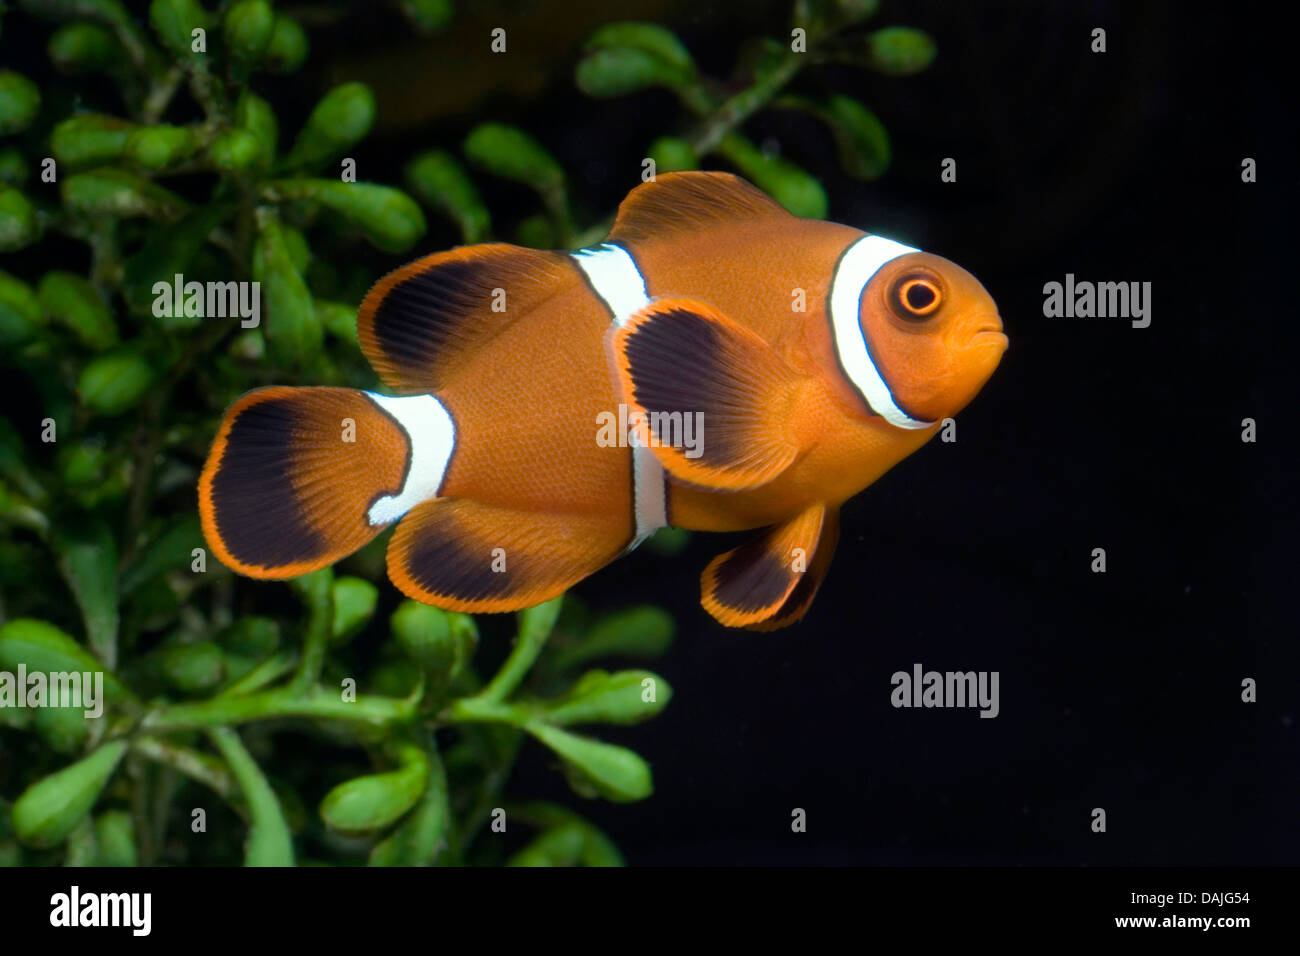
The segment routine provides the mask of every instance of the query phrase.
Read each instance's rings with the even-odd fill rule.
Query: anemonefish
[[[393,395],[330,387],[267,387],[243,395],[227,411],[200,477],[199,494],[203,531],[214,553],[233,570],[259,579],[298,576],[338,561],[396,522],[386,553],[389,576],[402,592],[422,602],[462,612],[501,612],[530,606],[558,595],[666,526],[705,531],[764,530],[710,562],[702,574],[702,605],[723,625],[769,630],[802,618],[826,573],[838,537],[838,507],[936,434],[942,420],[964,408],[994,371],[1008,343],[995,304],[974,276],[943,258],[840,224],[796,218],[744,180],[724,173],[688,172],[660,176],[629,193],[604,244],[574,252],[542,251],[495,243],[458,248],[421,258],[383,277],[358,310],[358,337],[366,356]],[[610,440],[611,422],[626,423],[626,440]],[[695,423],[689,446],[681,422]]]

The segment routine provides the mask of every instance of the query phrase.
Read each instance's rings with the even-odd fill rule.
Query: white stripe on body
[[[935,423],[913,419],[897,405],[889,388],[871,357],[860,321],[860,301],[866,286],[883,265],[900,256],[921,251],[892,240],[877,236],[865,236],[848,247],[836,267],[828,298],[830,315],[836,351],[850,380],[874,412],[896,427],[915,430],[929,427]]]
[[[370,392],[364,393],[394,420],[406,435],[410,456],[404,484],[398,495],[387,495],[374,501],[367,514],[367,520],[372,527],[387,524],[400,518],[416,505],[436,497],[444,479],[456,442],[456,429],[450,414],[442,402],[432,395],[392,397]]]
[[[609,311],[615,326],[622,326],[638,311],[650,303],[644,278],[629,252],[621,246],[606,243],[596,247],[577,251],[571,255]],[[627,550],[632,550],[657,530],[667,525],[665,477],[662,466],[650,447],[633,447],[633,474],[635,525],[634,538]]]

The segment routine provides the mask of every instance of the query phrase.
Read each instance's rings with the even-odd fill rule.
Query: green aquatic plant
[[[476,620],[407,601],[382,611],[383,539],[336,566],[283,584],[244,585],[207,553],[194,508],[197,472],[224,408],[248,388],[283,381],[375,387],[356,345],[356,305],[380,271],[355,252],[367,244],[388,257],[410,251],[426,232],[425,209],[452,221],[467,244],[494,236],[493,219],[473,178],[481,172],[527,185],[539,210],[518,223],[516,239],[531,246],[579,247],[602,238],[611,216],[587,222],[574,211],[565,166],[525,130],[490,122],[473,128],[457,149],[426,150],[405,164],[405,189],[360,178],[352,152],[371,132],[378,104],[364,83],[341,83],[323,94],[298,130],[283,129],[275,79],[299,70],[311,55],[308,31],[267,0],[154,0],[141,20],[117,0],[19,0],[17,11],[0,9],[0,45],[44,32],[49,76],[0,69],[0,360],[21,394],[0,419],[0,704],[18,672],[103,674],[103,715],[87,717],[82,707],[0,707],[0,864],[294,863],[601,865],[622,862],[611,840],[569,807],[508,799],[504,788],[524,745],[546,747],[578,796],[622,802],[651,794],[651,768],[637,753],[572,728],[636,723],[656,716],[673,696],[666,680],[641,667],[668,650],[674,622],[652,605],[593,614],[574,595],[520,613],[513,646],[496,669],[482,663]],[[832,129],[844,170],[870,180],[888,167],[889,141],[879,121],[858,100],[787,92],[804,68],[844,60],[898,75],[925,68],[934,46],[919,30],[855,30],[877,7],[868,0],[799,0],[789,38],[752,41],[731,81],[705,78],[674,34],[653,24],[611,23],[592,35],[576,66],[576,84],[592,98],[622,97],[656,85],[673,91],[684,108],[683,131],[646,144],[658,170],[695,168],[711,157],[733,166],[801,215],[825,215],[826,194],[813,174],[745,137],[743,123],[762,108],[805,110]],[[404,0],[398,5],[420,28],[436,30],[454,14],[446,0]],[[683,547],[684,533],[666,528],[649,545],[667,554]],[[495,838],[505,818],[533,834],[526,844]]]

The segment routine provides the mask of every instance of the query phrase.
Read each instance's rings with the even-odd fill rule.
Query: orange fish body
[[[770,630],[804,615],[834,553],[839,506],[925,442],[979,391],[1007,347],[995,305],[975,279],[950,262],[846,226],[797,218],[740,179],[721,173],[679,173],[640,186],[625,200],[606,244],[574,253],[538,251],[500,244],[465,247],[419,259],[379,280],[361,307],[357,326],[362,349],[395,396],[333,388],[267,388],[246,394],[228,410],[200,479],[200,511],[207,540],[223,563],[254,577],[283,578],[329,565],[397,523],[387,551],[390,578],[409,597],[456,611],[510,611],[554,597],[668,525],[703,531],[767,530],[711,562],[702,576],[702,604],[726,625]]]

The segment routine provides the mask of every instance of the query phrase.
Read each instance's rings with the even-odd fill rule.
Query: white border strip
[[[889,388],[870,355],[860,321],[860,302],[866,286],[883,265],[900,256],[921,251],[889,239],[877,236],[865,236],[848,247],[837,265],[829,297],[829,310],[836,351],[850,380],[875,412],[896,427],[915,430],[929,427],[935,423],[913,419],[897,405]]]
[[[615,326],[623,327],[633,314],[648,305],[650,301],[644,278],[629,252],[621,246],[606,243],[570,254],[610,313]],[[667,526],[665,479],[663,467],[651,448],[638,446],[632,449],[635,527],[635,535],[627,550],[632,550],[658,529]]]
[[[364,393],[394,420],[405,433],[411,454],[403,487],[397,496],[387,495],[374,501],[366,515],[370,526],[387,524],[397,520],[418,504],[436,497],[441,486],[456,443],[456,430],[452,417],[442,402],[432,395],[393,397],[371,392]]]

